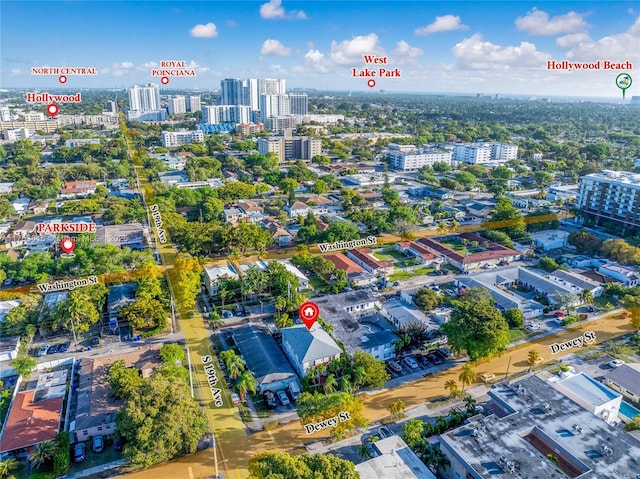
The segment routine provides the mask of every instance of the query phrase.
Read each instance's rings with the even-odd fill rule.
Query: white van
[[[296,401],[299,396],[301,392],[300,388],[296,380],[293,382],[289,383],[289,390],[294,401]]]

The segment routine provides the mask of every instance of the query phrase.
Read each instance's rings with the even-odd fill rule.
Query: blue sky
[[[369,90],[363,78],[352,78],[352,68],[364,69],[363,53],[389,57],[387,68],[400,68],[402,78],[376,78],[376,88],[392,91],[456,92],[552,95],[619,96],[614,81],[617,71],[565,72],[547,71],[547,60],[632,62],[635,69],[640,68],[640,2],[555,1],[551,2],[508,1],[491,2],[369,1],[261,1],[148,1],[96,1],[0,2],[0,87],[57,87],[57,77],[35,77],[29,73],[32,66],[95,66],[100,73],[94,77],[70,77],[66,87],[117,87],[154,81],[149,70],[162,60],[184,60],[196,69],[196,78],[171,78],[170,88],[217,88],[222,77],[286,77],[288,87],[348,90]],[[640,88],[640,75],[627,94]]]

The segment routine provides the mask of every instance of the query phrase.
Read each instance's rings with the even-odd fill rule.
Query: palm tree
[[[445,382],[444,386],[449,392],[451,396],[455,396],[455,395],[458,391],[457,381],[450,379]]]
[[[541,357],[539,351],[535,349],[533,349],[528,351],[528,362],[530,366],[531,368],[541,360]]]
[[[437,228],[440,233],[444,233],[448,230],[448,226],[446,222],[445,221],[441,221],[438,225],[438,227]]]
[[[338,387],[338,383],[334,375],[330,374],[326,377],[324,385],[324,390],[325,394],[331,394],[335,393]]]
[[[344,392],[348,394],[353,394],[354,390],[355,392],[355,388],[354,386],[349,380],[346,376],[343,376],[340,382],[340,387],[342,392]]]
[[[360,366],[353,371],[353,380],[355,388],[359,387],[363,384],[365,379],[368,376],[364,367]]]
[[[453,220],[451,223],[451,229],[452,231],[456,231],[460,225],[458,221],[457,220]]]
[[[456,427],[461,424],[464,419],[464,417],[462,413],[457,409],[452,409],[450,411],[448,423],[448,427]]]
[[[362,444],[359,449],[358,454],[364,459],[368,459],[371,457],[370,454],[368,446],[366,444]]]
[[[10,475],[11,471],[17,468],[17,463],[16,459],[6,459],[0,463],[0,478],[9,478],[15,477]]]
[[[447,429],[448,425],[448,422],[446,418],[442,416],[437,416],[435,419],[435,427],[438,431],[443,432]]]
[[[585,304],[590,304],[593,302],[594,298],[593,294],[590,290],[586,289],[584,289],[580,296],[582,300]]]
[[[241,357],[236,354],[234,350],[227,350],[220,353],[220,357],[223,361],[227,369],[230,378],[234,379],[240,376],[241,372],[246,369],[246,363]]]
[[[282,296],[278,296],[275,300],[275,307],[279,314],[286,308],[287,304],[287,300],[286,298]]]
[[[464,393],[464,389],[465,385],[469,385],[475,380],[477,375],[473,366],[471,363],[467,363],[463,368],[459,376],[459,380],[463,383],[462,393]]]
[[[284,313],[275,318],[275,325],[280,329],[292,326],[294,325],[294,323],[287,313]]]
[[[54,441],[48,440],[49,441],[44,441],[35,445],[32,452],[30,454],[29,458],[36,468],[40,467],[54,456],[56,449],[56,445]]]
[[[225,324],[224,318],[215,310],[209,314],[208,323],[209,321],[210,326],[213,330],[217,330],[217,329]]]
[[[235,385],[235,389],[240,396],[242,402],[244,402],[246,398],[248,392],[255,394],[257,390],[256,387],[256,382],[255,378],[253,374],[250,370],[244,370],[238,377],[237,381]]]
[[[464,398],[465,407],[466,411],[469,415],[471,415],[475,413],[475,409],[477,402],[472,396],[468,395]]]

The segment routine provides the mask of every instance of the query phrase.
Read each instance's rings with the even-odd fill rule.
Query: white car
[[[290,402],[286,393],[286,392],[281,390],[277,392],[277,395],[282,405],[286,405],[285,406],[290,404]]]
[[[47,355],[48,350],[50,346],[48,343],[43,343],[37,355],[40,357]]]
[[[403,361],[403,363],[407,366],[412,369],[418,369],[419,367],[418,363],[416,362],[414,358],[410,357],[406,357]]]
[[[625,364],[625,361],[618,359],[614,359],[614,360],[608,363],[608,366],[612,368],[616,368]]]

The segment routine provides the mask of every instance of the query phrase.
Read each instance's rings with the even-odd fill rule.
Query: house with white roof
[[[637,286],[640,281],[640,274],[637,268],[620,264],[615,262],[609,262],[598,267],[599,272],[617,280],[628,287]]]
[[[328,333],[322,329],[316,322],[310,330],[304,325],[298,325],[281,329],[282,339],[282,347],[289,361],[294,369],[300,377],[304,377],[310,368],[322,364],[326,364],[342,355],[342,350]]]
[[[218,266],[204,269],[205,276],[204,274],[205,285],[209,294],[213,296],[218,294],[219,285],[221,280],[226,279],[238,279],[238,274],[231,265],[228,264],[224,266]]]

